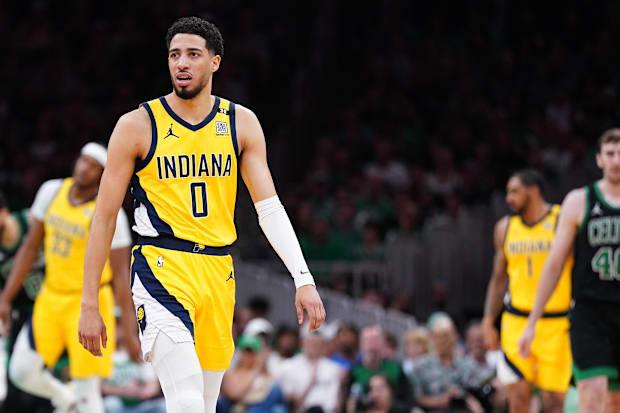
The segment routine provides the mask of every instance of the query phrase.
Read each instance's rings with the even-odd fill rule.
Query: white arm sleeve
[[[37,192],[33,203],[29,211],[29,216],[43,222],[47,210],[52,202],[58,191],[62,185],[63,179],[52,179],[54,180],[49,180],[43,183]]]
[[[132,239],[131,234],[129,228],[128,220],[127,216],[122,207],[121,207],[117,216],[115,231],[111,244],[111,250],[121,248],[130,247],[132,243]]]
[[[286,212],[277,195],[255,203],[255,207],[258,215],[259,224],[271,245],[282,260],[294,279],[296,288],[306,285],[315,285],[314,280],[309,271],[294,230]]]

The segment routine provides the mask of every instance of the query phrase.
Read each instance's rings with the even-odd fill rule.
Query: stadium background
[[[620,12],[618,2],[543,2],[485,1],[464,3],[392,1],[378,2],[230,2],[64,2],[42,1],[0,2],[0,35],[3,40],[0,73],[0,185],[14,209],[29,205],[43,180],[69,175],[78,149],[89,140],[106,142],[117,118],[141,102],[170,91],[164,36],[167,27],[180,15],[200,15],[216,22],[225,38],[225,58],[214,82],[214,93],[252,108],[261,120],[267,138],[270,164],[277,185],[319,285],[354,298],[352,304],[373,321],[396,309],[422,322],[435,310],[447,310],[462,328],[469,319],[480,316],[491,263],[493,222],[504,213],[503,188],[510,172],[529,165],[543,171],[549,183],[548,199],[559,202],[568,190],[599,176],[593,160],[594,143],[603,130],[618,123],[619,56],[616,50],[620,35],[612,18]],[[249,284],[258,273],[270,280],[284,280],[284,268],[261,235],[246,189],[240,189],[237,215],[239,238],[234,252],[238,263],[247,266]],[[291,306],[291,302],[275,303],[269,316],[276,324],[287,320],[281,313]],[[399,318],[394,325],[413,323],[413,318]]]

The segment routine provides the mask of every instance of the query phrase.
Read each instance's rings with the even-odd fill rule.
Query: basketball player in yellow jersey
[[[529,413],[531,382],[543,390],[544,412],[562,412],[564,396],[568,388],[571,376],[571,360],[568,313],[571,301],[570,276],[572,261],[565,265],[559,287],[545,308],[545,314],[535,329],[539,334],[529,357],[524,359],[519,353],[518,340],[527,323],[527,317],[533,306],[539,277],[555,237],[555,230],[560,210],[559,205],[549,205],[542,197],[543,179],[536,170],[524,170],[514,173],[508,182],[506,200],[515,215],[503,217],[496,225],[494,233],[495,253],[493,271],[487,292],[483,322],[483,333],[486,346],[491,349],[497,348],[498,335],[493,323],[504,306],[501,324],[501,347],[503,354],[498,365],[498,377],[508,388],[510,413]],[[508,284],[508,294],[505,304],[503,298]]]
[[[77,161],[71,178],[50,180],[42,185],[29,212],[31,224],[25,240],[18,252],[4,289],[0,295],[0,317],[5,328],[9,323],[10,303],[19,290],[33,263],[42,243],[46,262],[45,277],[41,289],[35,300],[32,321],[22,329],[17,339],[9,367],[9,378],[22,390],[51,400],[59,413],[76,407],[79,413],[104,413],[100,390],[100,377],[110,376],[112,367],[112,346],[103,353],[103,358],[96,358],[83,349],[78,340],[77,331],[81,297],[84,255],[102,172],[106,163],[106,149],[99,144],[90,143],[84,146]],[[101,301],[103,315],[110,325],[110,335],[114,337],[114,301],[110,283],[114,284],[114,293],[123,312],[121,324],[126,345],[133,358],[139,359],[139,346],[129,287],[129,248],[131,241],[126,215],[118,210],[118,225],[113,229],[114,239],[109,262],[105,262],[104,275],[95,292]],[[44,367],[53,368],[65,349],[69,357],[69,373],[75,384],[73,392],[46,371]]]
[[[223,40],[216,26],[197,17],[178,19],[167,32],[168,63],[173,89],[168,95],[149,101],[120,118],[111,136],[109,164],[104,173],[86,256],[82,310],[79,327],[80,342],[92,353],[99,356],[106,345],[106,328],[100,316],[97,289],[111,241],[116,215],[129,182],[135,199],[135,230],[141,237],[132,252],[132,288],[144,358],[152,363],[163,389],[168,412],[214,412],[223,374],[230,362],[233,351],[231,332],[235,290],[235,274],[228,248],[235,241],[234,212],[238,171],[242,177],[255,204],[260,226],[293,277],[296,287],[295,300],[299,324],[304,322],[304,309],[308,313],[311,330],[317,329],[325,318],[325,312],[291,224],[277,196],[267,163],[265,138],[257,118],[250,110],[221,98],[211,95],[213,75],[218,69],[223,55]]]

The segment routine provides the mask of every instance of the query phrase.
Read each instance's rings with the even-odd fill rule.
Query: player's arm
[[[28,231],[24,241],[23,241],[18,250],[4,288],[0,294],[0,318],[2,322],[3,332],[6,336],[10,326],[10,319],[11,305],[12,301],[22,287],[24,281],[30,272],[35,261],[36,261],[39,249],[43,242],[44,230],[43,222],[31,217]]]
[[[561,276],[566,261],[572,251],[578,227],[583,217],[585,205],[585,189],[577,189],[570,192],[563,202],[552,247],[543,267],[538,285],[534,306],[528,318],[528,323],[519,341],[519,351],[523,357],[528,357],[531,345],[535,335],[535,324],[543,314],[545,306],[555,289]]]
[[[108,147],[107,164],[102,177],[85,255],[84,278],[82,297],[81,312],[79,323],[79,339],[81,344],[94,355],[101,356],[100,339],[104,347],[108,343],[104,324],[99,313],[99,289],[101,274],[109,253],[112,239],[115,231],[117,215],[125,196],[127,187],[134,169],[135,161],[138,157],[144,158],[147,137],[151,134],[149,121],[142,108],[121,116],[112,133]]]
[[[509,221],[509,217],[505,216],[496,223],[494,231],[494,243],[495,253],[493,263],[493,268],[489,284],[487,290],[484,308],[484,315],[482,323],[483,333],[485,345],[488,349],[497,349],[499,340],[497,331],[494,324],[503,307],[503,298],[508,280],[508,276],[506,270],[507,263],[504,250],[504,242]]]
[[[303,309],[307,311],[310,321],[309,325],[310,331],[317,330],[325,319],[325,311],[304,258],[296,235],[284,208],[278,199],[272,177],[267,163],[265,138],[258,119],[250,110],[237,105],[236,124],[241,152],[240,161],[240,172],[256,208],[259,219],[259,224],[273,248],[282,260],[294,279],[297,291],[295,301],[299,325],[304,322]]]
[[[136,362],[141,362],[141,350],[137,332],[137,328],[136,319],[134,315],[134,307],[130,289],[130,248],[132,240],[127,217],[122,207],[117,216],[117,221],[114,236],[111,244],[110,257],[110,265],[113,277],[112,281],[115,298],[115,303],[121,308],[120,327],[122,330],[122,336],[125,347],[132,360]]]

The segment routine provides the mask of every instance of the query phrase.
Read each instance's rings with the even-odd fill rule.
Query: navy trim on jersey
[[[503,352],[502,352],[504,359],[507,364],[519,378],[523,379],[525,377],[524,376],[518,368],[508,359],[507,355]]]
[[[523,225],[529,228],[531,228],[537,225],[547,218],[552,212],[553,206],[554,205],[551,205],[545,214],[540,218],[532,223],[528,223],[524,220],[523,215],[519,214],[520,219]]]
[[[28,340],[30,345],[32,349],[36,351],[36,347],[35,345],[33,329],[32,316],[30,316],[30,318],[28,322]]]
[[[175,316],[181,320],[194,338],[194,325],[187,310],[174,296],[170,294],[155,276],[150,268],[146,259],[141,251],[141,246],[133,251],[133,257],[132,274],[137,274],[144,287],[150,295]]]
[[[239,153],[238,146],[236,130],[235,113],[235,103],[231,102],[230,103],[229,109],[230,111],[230,118],[229,116],[231,127],[231,133],[232,141],[236,156],[239,157]]]
[[[140,159],[137,160],[135,168],[134,173],[139,171],[146,167],[154,155],[156,149],[158,137],[156,123],[151,109],[148,103],[144,102],[140,104],[146,109],[150,119],[152,132],[151,143],[149,151],[145,159],[142,160]]]
[[[143,204],[146,208],[151,223],[159,234],[164,234],[175,235],[170,225],[161,219],[152,203],[148,199],[146,192],[141,186],[137,175],[133,175],[131,179],[131,192],[135,199],[134,206],[134,210],[139,207],[139,204]]]
[[[166,111],[174,120],[188,129],[195,131],[199,130],[210,122],[216,115],[218,111],[220,102],[220,98],[216,96],[214,104],[212,110],[203,121],[196,125],[193,125],[184,120],[174,112],[165,99],[162,95],[159,99],[162,105]]]
[[[525,317],[529,317],[529,312],[516,309],[510,303],[506,303],[505,306],[505,311],[513,315]],[[556,312],[547,312],[543,313],[542,318],[558,318],[567,317],[569,312],[567,309],[566,311]]]
[[[149,237],[139,236],[136,245],[149,245],[161,248],[185,252],[217,256],[225,256],[230,255],[230,245],[217,247],[200,245],[200,244],[170,236],[163,235],[158,237]]]

